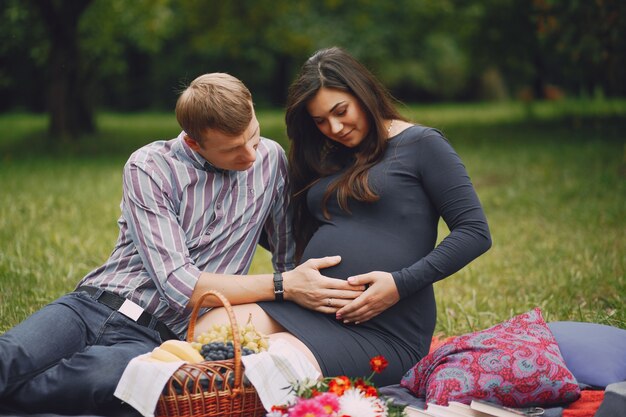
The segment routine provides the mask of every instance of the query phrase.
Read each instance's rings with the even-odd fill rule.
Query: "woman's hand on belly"
[[[365,289],[365,285],[353,285],[342,279],[330,278],[321,274],[320,269],[328,268],[338,264],[342,258],[338,256],[332,256],[321,258],[314,258],[308,260],[291,271],[283,273],[284,285],[284,295],[286,300],[292,301],[306,308],[328,314],[335,314],[341,308],[347,305],[361,295]]]
[[[393,276],[389,272],[374,271],[369,273],[359,275],[347,278],[350,284],[355,286],[368,285],[367,289],[358,297],[337,311],[336,316],[338,320],[342,320],[346,324],[351,323],[358,324],[370,320],[398,302],[400,298]]]

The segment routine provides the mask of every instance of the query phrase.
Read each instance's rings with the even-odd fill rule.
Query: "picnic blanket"
[[[581,397],[576,401],[572,403],[566,408],[563,411],[563,417],[593,417],[600,406],[604,398],[604,391],[592,390],[581,390]]]

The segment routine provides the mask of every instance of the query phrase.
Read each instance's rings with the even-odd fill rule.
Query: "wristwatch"
[[[283,278],[281,273],[279,272],[274,272],[273,277],[274,287],[275,301],[280,302],[284,300],[283,296],[284,292],[283,287]]]

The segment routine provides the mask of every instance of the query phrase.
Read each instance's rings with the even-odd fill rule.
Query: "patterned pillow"
[[[580,396],[580,390],[576,380],[566,366],[553,336],[543,319],[540,308],[535,309],[485,330],[455,337],[426,356],[404,375],[400,384],[429,403],[447,405],[450,400],[468,404],[474,399],[486,400],[511,407],[541,406],[572,402]]]

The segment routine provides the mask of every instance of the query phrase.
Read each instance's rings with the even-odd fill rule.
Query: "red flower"
[[[378,392],[376,388],[372,386],[367,386],[367,387],[364,391],[365,398],[366,397],[378,397]]]
[[[279,412],[283,415],[286,415],[288,412],[288,407],[285,405],[274,405],[271,407],[271,411],[274,412]]]
[[[345,376],[339,376],[334,378],[329,382],[328,389],[329,392],[332,392],[339,396],[343,395],[346,390],[351,387],[351,383],[349,378]]]
[[[381,373],[388,365],[388,361],[381,355],[380,355],[373,357],[370,361],[370,366],[373,372],[377,373]]]
[[[369,386],[367,382],[362,378],[358,378],[354,383],[354,388],[358,389],[364,392],[365,392],[368,386]]]

